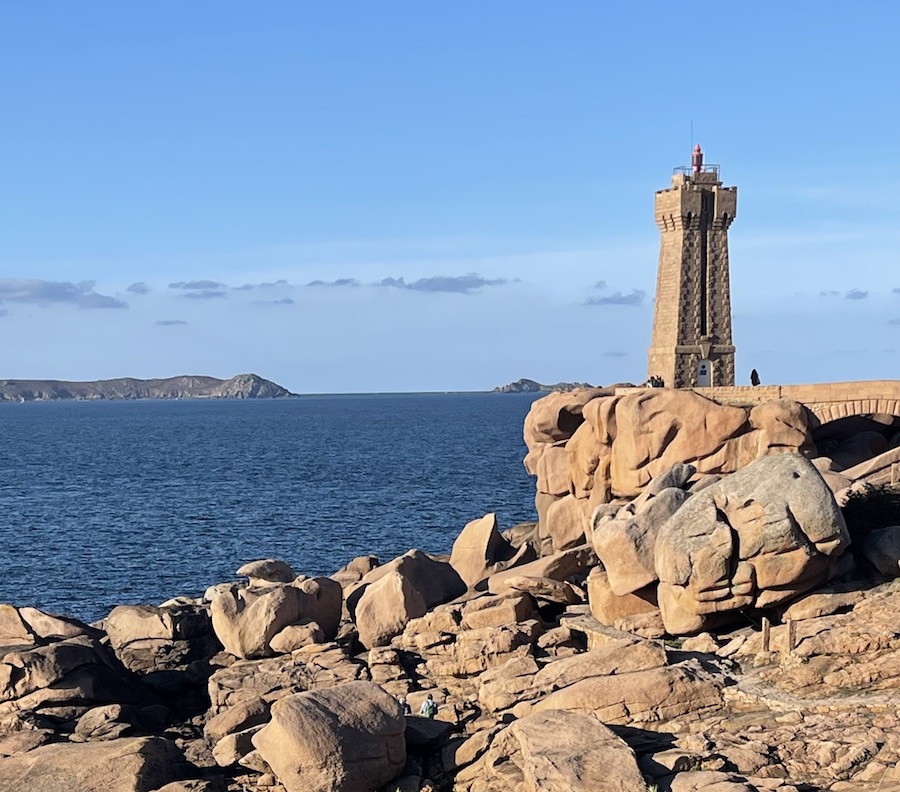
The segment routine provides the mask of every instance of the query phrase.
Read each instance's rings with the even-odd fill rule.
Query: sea
[[[38,402],[0,406],[0,601],[92,621],[102,618],[117,604],[158,604],[177,595],[200,596],[210,585],[237,579],[234,572],[249,560],[278,557],[302,575],[330,575],[357,555],[376,554],[382,563],[415,547],[434,554],[446,554],[466,522],[495,511],[501,530],[534,518],[534,481],[524,471],[523,421],[537,394],[466,393],[308,396],[274,400]]]

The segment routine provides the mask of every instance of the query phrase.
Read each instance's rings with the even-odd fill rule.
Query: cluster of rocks
[[[769,400],[751,407],[718,404],[691,390],[655,389],[622,389],[612,386],[552,394],[534,402],[524,424],[524,439],[528,449],[524,467],[536,480],[536,505],[544,540],[553,541],[559,534],[563,539],[580,524],[586,524],[598,505],[639,496],[653,478],[677,464],[692,464],[698,476],[731,474],[761,456],[795,452],[811,459],[841,503],[855,486],[890,483],[892,467],[900,463],[900,417],[888,415],[856,416],[820,426],[818,419],[802,405],[789,399]]]
[[[546,519],[574,501],[591,501],[592,488],[556,493],[539,521],[501,530],[491,513],[464,526],[447,558],[413,550],[382,565],[373,555],[355,559],[330,577],[305,577],[277,559],[254,561],[236,571],[242,581],[214,585],[199,599],[177,598],[159,606],[120,606],[93,626],[26,607],[0,606],[0,789],[45,792],[540,792],[763,792],[900,792],[900,740],[893,691],[900,686],[900,526],[890,524],[854,537],[819,467],[798,453],[772,454],[799,431],[789,408],[781,404],[757,410],[753,428],[728,453],[753,445],[756,460],[728,471],[712,470],[714,454],[661,467],[651,462],[621,466],[642,481],[634,497],[605,497],[583,521]],[[608,393],[591,398],[547,396],[555,422],[533,409],[526,432],[549,440],[529,453],[543,483],[561,478],[587,459],[579,433],[602,413],[609,431]],[[404,702],[416,713],[429,695],[439,706],[435,719],[405,713]],[[665,456],[679,434],[666,430],[652,452]],[[594,481],[610,481],[615,459],[593,468]],[[665,418],[644,413],[651,427],[668,425]]]

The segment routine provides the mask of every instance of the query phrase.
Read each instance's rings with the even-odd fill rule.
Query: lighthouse
[[[695,145],[689,166],[675,168],[670,188],[655,192],[655,218],[661,237],[652,335],[648,364],[648,378],[661,378],[667,388],[734,386],[735,369],[732,330],[727,232],[735,217],[737,204],[737,187],[724,187],[719,178],[719,166],[704,164],[702,149]]]

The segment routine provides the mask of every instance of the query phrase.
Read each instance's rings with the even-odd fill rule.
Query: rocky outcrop
[[[235,584],[225,589],[219,589],[211,601],[212,624],[217,636],[227,651],[238,658],[247,659],[268,656],[275,653],[269,644],[280,631],[300,621],[301,595],[295,587],[287,585],[254,589]]]
[[[843,517],[831,490],[891,470],[893,449],[848,468],[859,450],[883,447],[874,437],[855,444],[838,431],[827,456],[805,460],[802,421],[790,403],[763,404],[751,410],[704,405],[695,394],[615,393],[595,389],[553,395],[535,406],[526,423],[530,469],[537,474],[539,521],[501,530],[493,513],[463,526],[448,561],[415,549],[381,566],[375,556],[360,556],[330,578],[307,578],[276,558],[253,561],[237,570],[247,582],[212,585],[201,599],[179,598],[161,606],[120,606],[95,626],[31,609],[0,605],[0,789],[172,792],[296,792],[327,789],[360,792],[468,792],[659,789],[674,792],[851,792],[900,788],[900,742],[893,690],[900,686],[896,616],[900,603],[900,539],[883,500],[869,503],[851,492]],[[427,700],[438,707],[434,720],[411,715]]]
[[[0,401],[19,402],[77,400],[189,399],[226,399],[284,398],[295,395],[278,385],[253,374],[241,374],[226,380],[202,376],[181,376],[163,379],[142,379],[124,378],[108,380],[77,382],[50,380],[0,380]]]
[[[489,576],[487,591],[466,590],[458,579],[431,580],[448,565],[418,553],[397,558],[362,586],[363,596],[397,576],[414,585],[426,610],[384,645],[362,652],[348,611],[331,642],[320,639],[271,657],[243,660],[225,651],[208,658],[207,711],[180,714],[148,699],[141,680],[166,672],[166,656],[202,626],[206,602],[116,608],[102,624],[116,656],[96,638],[101,629],[28,609],[0,608],[0,631],[19,645],[1,650],[5,697],[0,703],[0,782],[0,789],[27,788],[188,792],[343,789],[372,791],[383,789],[499,792],[513,787],[541,792],[575,789],[659,789],[795,792],[801,788],[848,792],[891,780],[900,752],[891,692],[900,682],[894,623],[900,600],[900,579],[864,594],[849,580],[799,596],[791,574],[765,612],[772,623],[767,634],[752,626],[706,632],[676,647],[638,636],[648,612],[661,613],[647,595],[654,583],[627,594],[616,594],[592,545],[586,543]],[[652,568],[673,552],[666,537],[674,520],[701,527],[714,505],[714,524],[728,518],[736,556],[728,556],[727,568],[775,563],[780,573],[797,568],[783,541],[791,533],[823,555],[841,545],[840,529],[831,540],[828,492],[813,466],[794,456],[777,455],[694,492],[685,467],[664,472],[631,506],[603,507],[613,522],[655,513],[660,521]],[[693,560],[715,559],[718,543],[707,538],[693,547],[689,535],[673,542]],[[321,579],[297,578],[289,583],[256,578],[253,593],[318,587]],[[417,712],[427,694],[438,703],[437,721],[402,716],[401,697]],[[673,513],[665,505],[674,489],[688,495]],[[610,627],[606,615],[614,612],[630,632]],[[624,613],[629,597],[643,604],[634,614]],[[88,761],[105,775],[81,773]],[[102,676],[79,670],[103,664]],[[140,670],[131,676],[116,655]],[[893,544],[876,543],[888,558]]]
[[[759,457],[788,452],[816,458],[816,465],[840,503],[864,485],[885,485],[896,479],[896,466],[900,460],[900,418],[888,415],[856,416],[820,426],[819,419],[798,403],[782,397],[750,406],[719,404],[694,391],[659,388],[634,389],[610,387],[551,394],[534,402],[525,422],[526,470],[536,477],[536,506],[543,540],[573,532],[578,520],[589,520],[597,505],[636,498],[655,477],[675,464],[691,464],[695,478],[733,473]]]
[[[801,405],[785,399],[748,408],[720,405],[694,392],[666,389],[649,389],[617,395],[595,390],[551,395],[534,403],[525,424],[525,438],[529,451],[525,461],[527,471],[538,476],[537,492],[559,497],[564,480],[567,484],[566,493],[590,500],[592,507],[615,497],[635,498],[653,478],[678,463],[690,463],[699,474],[734,472],[760,456],[789,451],[807,450],[813,446],[807,413]]]
[[[150,703],[148,690],[119,663],[109,650],[93,637],[77,636],[34,647],[0,650],[0,731],[18,731],[22,722],[27,722],[41,728],[52,728],[58,724],[79,718],[94,706],[112,703],[124,703],[135,705]]]
[[[662,489],[658,495],[649,498],[633,509],[626,507],[614,516],[602,512],[596,513],[591,529],[593,545],[606,571],[610,588],[617,595],[629,595],[659,580],[656,570],[656,548],[658,534],[661,528],[689,498],[689,493],[676,487]]]

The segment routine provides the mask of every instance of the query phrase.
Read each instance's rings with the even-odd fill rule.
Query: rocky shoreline
[[[24,607],[0,604],[0,791],[71,792],[526,792],[864,792],[900,792],[900,738],[896,691],[900,684],[900,493],[879,479],[900,457],[893,422],[882,420],[884,444],[816,435],[803,413],[788,404],[771,404],[751,418],[728,414],[695,394],[658,391],[636,400],[645,419],[629,422],[630,403],[605,391],[576,391],[535,401],[526,423],[527,467],[536,474],[538,521],[501,529],[492,513],[464,525],[448,558],[415,550],[382,564],[373,556],[358,557],[329,577],[305,577],[277,559],[261,559],[237,569],[239,581],[212,585],[200,599],[177,598],[158,606],[119,606],[94,625]],[[429,694],[439,707],[434,719],[417,715]]]

